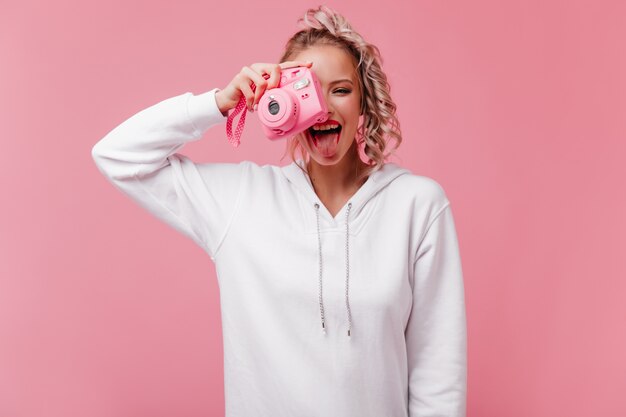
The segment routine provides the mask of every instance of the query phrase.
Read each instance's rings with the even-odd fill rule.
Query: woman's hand
[[[279,64],[263,63],[255,63],[249,66],[244,66],[241,70],[224,89],[220,89],[215,95],[216,100],[219,110],[224,114],[237,105],[242,95],[246,97],[246,104],[249,111],[253,111],[254,106],[257,104],[266,89],[276,88],[279,85],[281,70],[294,67],[303,66],[311,67],[312,62],[292,61],[287,61]],[[252,91],[251,84],[256,86],[255,91]]]

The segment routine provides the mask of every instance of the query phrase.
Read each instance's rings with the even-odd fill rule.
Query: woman
[[[442,187],[433,179],[418,175],[385,160],[387,139],[401,140],[395,110],[377,48],[363,40],[340,15],[323,6],[305,13],[305,28],[290,38],[280,64],[254,64],[241,70],[226,87],[197,95],[187,93],[170,98],[139,112],[111,131],[94,146],[92,155],[101,172],[117,187],[140,205],[199,244],[215,262],[219,284],[223,325],[226,417],[273,416],[465,416],[466,401],[466,326],[462,268],[450,203]],[[307,64],[319,78],[328,108],[328,121],[288,140],[287,144],[293,160],[296,149],[304,156],[286,166],[258,165],[248,160],[240,163],[197,163],[176,152],[188,142],[199,140],[208,129],[222,124],[243,96],[251,112],[265,90],[278,86],[280,70]],[[338,135],[319,133],[331,120],[342,127]]]

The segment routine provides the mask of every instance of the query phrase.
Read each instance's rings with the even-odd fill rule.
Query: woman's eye
[[[343,89],[337,89],[339,90],[335,90],[335,92],[342,93],[349,93],[350,91],[351,90]]]

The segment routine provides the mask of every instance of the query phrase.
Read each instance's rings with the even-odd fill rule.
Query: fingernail
[[[254,105],[253,110],[256,111],[258,106],[258,103]]]

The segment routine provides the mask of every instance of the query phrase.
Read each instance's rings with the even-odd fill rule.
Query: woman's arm
[[[413,305],[405,333],[407,346],[409,378],[409,417],[464,417],[466,413],[467,360],[466,355],[466,319],[462,268],[456,232],[449,201],[444,198],[444,203],[431,220],[416,254],[413,281]]]
[[[219,110],[215,97],[217,88],[199,95],[187,93],[164,100],[137,113],[113,129],[92,148],[92,156],[99,170],[114,186],[155,216],[192,239],[204,249],[213,258],[228,229],[229,222],[235,212],[240,186],[247,163],[207,163],[197,164],[185,156],[176,152],[189,142],[201,139],[205,131],[215,125],[225,122],[227,115]]]

